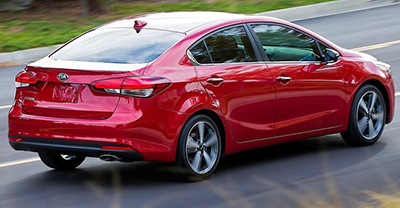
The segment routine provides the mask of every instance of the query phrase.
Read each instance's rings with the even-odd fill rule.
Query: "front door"
[[[321,64],[321,49],[325,49],[322,44],[312,37],[292,28],[281,25],[261,24],[255,24],[251,26],[258,38],[263,48],[268,59],[267,65],[270,70],[275,81],[276,97],[276,117],[275,122],[276,136],[280,136],[337,127],[342,125],[344,117],[345,97],[345,93],[343,77],[338,67],[339,63]]]

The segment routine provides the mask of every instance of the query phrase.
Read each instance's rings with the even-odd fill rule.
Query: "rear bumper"
[[[67,140],[52,139],[18,136],[9,135],[9,142],[12,148],[16,150],[38,152],[44,152],[64,154],[76,155],[88,157],[99,157],[102,155],[108,154],[113,155],[117,157],[122,161],[139,161],[143,160],[142,156],[134,150],[118,150],[118,148],[125,149],[130,147],[125,145],[119,144],[114,144],[94,142],[75,141]],[[115,149],[103,149],[104,146],[108,147],[117,148]]]
[[[41,149],[49,147],[43,145],[53,140],[113,144],[118,144],[131,147],[146,161],[174,162],[175,158],[177,140],[180,130],[188,115],[179,112],[157,107],[154,101],[147,99],[121,98],[112,116],[106,119],[86,119],[50,117],[34,115],[23,113],[22,107],[21,96],[17,94],[14,105],[11,108],[8,117],[9,130],[8,134],[20,138],[26,137],[33,138],[47,138],[42,142]],[[98,152],[104,152],[98,149],[86,148],[81,155],[85,155],[98,157]],[[30,152],[37,148],[29,144]],[[26,147],[17,147],[25,151]],[[84,153],[86,149],[92,153]],[[65,146],[62,150],[66,150]]]

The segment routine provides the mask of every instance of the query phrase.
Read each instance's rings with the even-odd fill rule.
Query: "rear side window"
[[[256,61],[255,53],[248,36],[243,26],[239,26],[220,31],[215,33],[208,37],[203,41],[199,43],[190,50],[193,55],[199,63],[203,64],[212,63],[227,63],[248,62],[252,62]]]
[[[205,46],[204,41],[202,41],[199,43],[190,50],[192,54],[197,61],[199,63],[203,63],[201,64],[208,63],[212,63],[211,57],[210,57],[208,52]]]
[[[312,37],[308,36],[293,29],[287,27],[276,25],[261,24],[259,25],[253,25],[252,27],[260,41],[269,61],[316,61],[320,58],[318,47],[315,41]]]
[[[62,48],[50,57],[54,59],[73,61],[96,62],[110,63],[129,64],[147,63],[154,60],[175,44],[185,36],[179,33],[158,30],[144,29],[138,33],[132,28],[104,28],[102,29],[97,29],[78,38]]]

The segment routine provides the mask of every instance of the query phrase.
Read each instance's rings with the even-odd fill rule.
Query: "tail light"
[[[31,84],[36,84],[38,80],[37,79],[36,77],[24,71],[22,71],[18,74],[17,75],[15,80],[16,84],[15,82],[17,88],[20,87],[26,87],[30,85]]]
[[[168,87],[171,83],[168,79],[160,77],[126,77],[122,78],[118,78],[102,80],[96,81],[91,84],[96,90],[100,90],[109,93],[120,94],[129,96],[146,98],[154,95]]]

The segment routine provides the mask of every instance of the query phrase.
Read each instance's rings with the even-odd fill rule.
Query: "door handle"
[[[292,81],[292,78],[291,77],[281,76],[283,75],[279,76],[276,78],[277,81],[282,82],[288,82]]]
[[[218,85],[224,81],[224,79],[216,77],[211,77],[213,78],[209,78],[205,81],[213,85]]]

